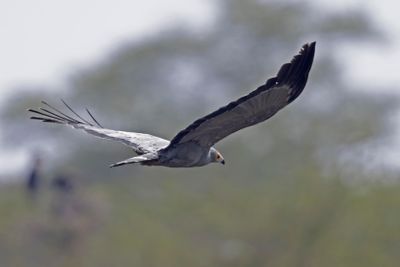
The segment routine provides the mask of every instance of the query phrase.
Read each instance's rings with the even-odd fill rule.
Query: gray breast
[[[193,142],[187,142],[167,149],[161,152],[160,156],[161,156],[164,165],[171,167],[186,167],[201,166],[205,165],[209,163],[208,159],[209,149],[206,149],[197,144]]]

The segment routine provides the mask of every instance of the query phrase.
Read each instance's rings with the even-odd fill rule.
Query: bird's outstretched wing
[[[257,124],[266,120],[272,116],[278,111],[290,103],[298,97],[305,87],[310,69],[312,65],[315,51],[315,42],[304,45],[299,53],[290,62],[283,65],[280,69],[276,77],[270,78],[266,83],[250,93],[206,116],[197,120],[180,132],[173,138],[169,147],[188,142],[195,142],[204,147],[209,147],[229,135],[241,129]]]
[[[74,114],[68,115],[43,101],[42,104],[46,107],[42,107],[37,110],[33,109],[27,109],[36,115],[31,117],[31,119],[39,120],[45,122],[69,125],[76,129],[80,129],[90,134],[100,138],[117,141],[121,142],[130,147],[137,153],[141,155],[147,153],[155,152],[169,145],[169,141],[158,137],[147,134],[131,132],[120,131],[103,128],[87,108],[86,110],[93,122],[88,121],[77,113],[66,103],[62,100],[63,104]]]

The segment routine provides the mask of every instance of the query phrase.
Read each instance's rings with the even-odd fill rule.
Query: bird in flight
[[[74,111],[69,105],[62,101],[71,114],[67,114],[43,101],[44,107],[37,109],[27,109],[35,115],[30,118],[44,122],[68,125],[104,139],[118,141],[130,147],[136,152],[137,156],[113,164],[109,167],[115,167],[128,164],[139,164],[149,166],[186,167],[204,166],[210,163],[217,163],[226,164],[223,155],[213,147],[218,141],[239,130],[262,122],[268,119],[299,96],[305,87],[313,61],[315,50],[315,42],[303,45],[298,54],[294,56],[290,63],[282,65],[276,76],[267,80],[265,84],[248,94],[195,121],[177,134],[171,141],[148,134],[107,129],[102,127],[87,108],[86,110],[92,121],[87,120]]]

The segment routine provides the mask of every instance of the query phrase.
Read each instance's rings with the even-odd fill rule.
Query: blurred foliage
[[[212,28],[196,33],[184,27],[162,31],[150,38],[121,46],[98,64],[72,73],[68,81],[68,90],[37,90],[15,95],[2,110],[2,124],[5,131],[5,146],[16,148],[41,149],[48,152],[44,157],[47,176],[66,170],[79,174],[83,190],[75,199],[80,203],[89,203],[75,222],[53,217],[49,211],[52,201],[51,193],[41,192],[39,204],[30,207],[14,187],[7,186],[0,195],[0,263],[8,266],[170,266],[398,266],[400,244],[398,207],[400,187],[396,184],[350,182],[364,176],[379,181],[386,171],[367,173],[362,169],[369,164],[376,145],[384,145],[391,134],[389,119],[399,100],[389,95],[372,96],[354,88],[344,78],[334,56],[340,53],[340,44],[355,42],[374,42],[384,39],[365,14],[360,10],[339,14],[317,9],[311,5],[298,2],[219,0],[219,14]],[[228,162],[225,167],[215,165],[192,169],[147,168],[136,166],[109,170],[108,164],[132,156],[132,151],[118,144],[103,142],[62,127],[41,124],[27,120],[26,108],[38,106],[42,98],[54,104],[61,96],[74,107],[89,107],[105,127],[151,133],[168,139],[193,120],[246,93],[260,85],[296,53],[302,44],[317,40],[316,58],[307,88],[299,99],[266,123],[239,132],[216,145]],[[75,236],[69,244],[66,248],[63,236]]]
[[[1,191],[0,212],[0,247],[2,266],[205,266],[361,266],[397,266],[399,259],[398,253],[400,236],[398,229],[399,217],[397,210],[400,199],[400,185],[369,184],[356,189],[343,184],[339,179],[320,179],[317,173],[302,173],[294,179],[277,182],[266,179],[256,185],[244,185],[237,182],[228,182],[224,179],[216,179],[210,182],[207,188],[201,190],[192,187],[182,179],[165,180],[157,187],[146,185],[139,188],[130,181],[112,185],[96,184],[84,193],[86,201],[90,200],[93,208],[102,212],[85,214],[85,225],[68,222],[50,216],[47,205],[52,201],[49,195],[43,194],[39,207],[32,208],[32,203],[26,203],[22,197],[20,188],[9,188]],[[111,203],[112,207],[107,207],[106,203]]]

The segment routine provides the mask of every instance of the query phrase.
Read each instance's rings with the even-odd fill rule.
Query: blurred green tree
[[[396,266],[399,235],[396,226],[400,219],[392,203],[399,203],[399,187],[375,186],[357,189],[344,185],[343,181],[364,175],[358,163],[369,164],[363,150],[391,136],[387,116],[394,110],[397,100],[390,95],[375,97],[356,89],[343,78],[341,69],[335,60],[342,43],[380,41],[383,36],[362,11],[356,10],[341,14],[318,9],[312,5],[298,2],[219,0],[219,12],[212,29],[194,33],[183,27],[163,31],[146,40],[125,44],[117,49],[99,64],[74,72],[69,79],[68,90],[15,95],[2,109],[2,123],[7,126],[6,144],[14,146],[50,145],[54,152],[48,156],[48,165],[56,169],[77,168],[86,181],[91,181],[92,190],[106,193],[112,206],[109,223],[97,234],[91,237],[88,247],[68,266],[108,266],[112,265],[163,266],[348,266]],[[89,107],[105,127],[151,133],[169,138],[193,120],[248,92],[264,82],[305,43],[317,40],[317,55],[306,90],[295,103],[264,124],[241,131],[216,145],[224,154],[227,164],[225,168],[218,166],[186,170],[134,167],[107,170],[108,164],[132,155],[130,150],[119,145],[100,141],[66,129],[27,121],[25,108],[39,105],[41,98],[53,103],[61,96],[75,107]],[[343,160],[353,168],[352,176],[341,177]],[[26,126],[31,129],[27,139]]]
[[[61,96],[75,107],[89,106],[106,127],[151,133],[171,139],[174,134],[195,119],[244,94],[255,88],[275,73],[281,64],[289,59],[303,43],[314,39],[318,41],[317,56],[308,87],[298,102],[267,123],[241,132],[218,145],[224,147],[228,162],[242,163],[247,166],[249,162],[268,162],[260,168],[288,170],[280,164],[294,164],[300,158],[315,162],[327,156],[329,162],[345,149],[373,138],[380,138],[387,133],[386,116],[395,103],[389,96],[376,100],[367,95],[352,91],[351,85],[342,80],[340,68],[334,61],[334,54],[341,52],[336,48],[340,43],[364,40],[373,41],[381,36],[361,11],[355,11],[343,14],[308,15],[319,13],[311,5],[302,3],[267,3],[255,1],[219,1],[220,12],[212,29],[194,33],[185,28],[167,30],[143,41],[125,45],[116,50],[98,65],[74,72],[69,79],[68,91],[39,94],[35,91],[32,95],[22,94],[16,95],[3,110],[5,114],[3,122],[7,125],[7,143],[13,145],[50,144],[58,151],[56,160],[77,168],[94,177],[115,175],[106,169],[107,165],[132,154],[130,150],[122,148],[117,144],[109,144],[76,134],[61,127],[50,127],[26,121],[27,115],[21,111],[30,106],[37,106],[42,98],[54,103]],[[135,167],[119,170],[126,174],[138,171]],[[32,130],[28,139],[23,129],[28,125]],[[48,165],[61,167],[53,162]],[[234,146],[231,140],[239,144]]]

